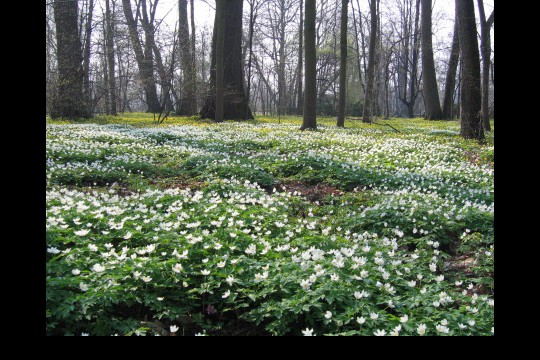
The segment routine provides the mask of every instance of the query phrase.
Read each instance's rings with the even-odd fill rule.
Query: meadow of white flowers
[[[299,132],[296,125],[230,123],[218,125],[137,128],[125,125],[47,125],[47,334],[52,335],[231,335],[249,332],[279,335],[492,335],[494,331],[493,244],[493,146],[480,147],[460,139],[452,130],[430,131],[411,125],[404,135],[385,129],[340,129],[322,126],[318,132]],[[283,188],[291,180],[309,187],[322,182],[344,192],[342,196],[330,195],[314,200]]]

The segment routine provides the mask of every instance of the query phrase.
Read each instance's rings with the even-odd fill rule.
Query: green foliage
[[[204,124],[197,119],[170,118],[171,126],[152,126],[149,115],[133,114],[104,119],[101,125],[82,123],[67,125],[47,121],[46,330],[48,335],[171,335],[171,325],[178,335],[227,335],[246,334],[299,335],[312,332],[317,335],[392,335],[491,335],[493,331],[494,256],[493,209],[493,140],[484,146],[458,138],[456,122],[392,119],[387,122],[402,131],[401,135],[387,127],[346,122],[347,129],[334,128],[334,119],[320,119],[319,131],[299,132],[300,119],[286,116],[278,126],[273,118],[261,118],[249,123]],[[290,191],[283,188],[294,183]]]

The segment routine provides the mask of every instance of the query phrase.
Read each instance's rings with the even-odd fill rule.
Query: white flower
[[[250,255],[254,255],[256,252],[256,248],[255,244],[250,244],[246,250],[245,251],[246,254]]]
[[[71,271],[73,275],[78,275],[80,274],[80,270],[78,269],[74,269]]]
[[[408,284],[408,286],[413,287],[415,287],[416,283],[416,281],[410,281],[406,284]]]
[[[449,333],[449,328],[445,326],[441,325],[436,325],[436,330],[443,333]]]
[[[361,299],[363,296],[363,294],[361,292],[357,291],[354,293],[354,297],[357,299]]]
[[[177,332],[179,328],[179,327],[175,325],[171,325],[170,328],[170,332],[173,333]]]
[[[370,314],[370,318],[373,320],[376,320],[379,316],[377,313],[371,312]]]
[[[305,328],[307,329],[303,330],[302,331],[303,335],[306,336],[316,336],[314,335],[313,334],[314,329]]]
[[[201,271],[202,275],[206,276],[210,274],[210,271],[206,269],[202,270]]]
[[[425,294],[427,291],[427,290],[425,287],[421,289],[420,292],[421,294]]]
[[[105,267],[100,264],[94,264],[92,268],[93,271],[98,272],[103,272],[105,269]]]
[[[493,299],[489,299],[488,301],[487,299],[487,304],[490,306],[494,306],[494,300]]]
[[[302,280],[300,284],[301,286],[304,290],[308,290],[311,284],[312,283],[308,280],[304,279],[305,280]]]
[[[85,284],[81,282],[79,285],[79,288],[84,292],[88,290],[88,285]]]
[[[331,274],[330,277],[332,281],[337,281],[339,280],[339,276],[336,274]]]
[[[138,277],[142,274],[138,271],[137,271],[133,272],[134,279],[135,278],[140,278]]]
[[[49,253],[56,254],[60,252],[60,250],[59,249],[55,247],[50,247],[52,248],[48,248],[47,251]]]
[[[158,302],[159,301],[163,301],[164,299],[164,297],[157,297]]]
[[[437,269],[437,265],[434,263],[430,263],[429,265],[430,271],[435,272]]]
[[[467,326],[461,323],[458,323],[458,327],[461,329],[465,329],[466,327]]]
[[[152,279],[152,278],[148,276],[145,276],[141,277],[142,280],[147,283],[151,281]]]
[[[223,268],[225,266],[226,262],[227,261],[220,261],[222,262],[218,262],[216,266],[219,268]]]
[[[444,275],[440,275],[435,278],[437,282],[440,282],[444,280]]]
[[[260,281],[265,280],[268,276],[268,272],[266,271],[264,272],[263,273],[263,274],[258,273],[256,274],[255,275],[255,279],[256,281]]]
[[[433,301],[433,306],[435,307],[439,307],[440,306],[440,302],[438,301]]]
[[[332,318],[332,313],[330,311],[326,311],[326,313],[324,315],[325,318],[328,319]]]
[[[205,332],[204,330],[203,333],[197,333],[193,336],[208,336]]]
[[[443,319],[441,322],[441,325],[445,325],[444,326],[448,325],[448,323],[447,319]]]
[[[90,231],[91,230],[86,230],[82,229],[84,230],[79,230],[74,232],[75,235],[83,237],[81,236],[83,236],[87,235]]]
[[[89,336],[89,333],[81,333],[81,336]]]
[[[94,251],[94,252],[98,250],[98,247],[97,246],[93,244],[89,244],[88,247],[90,251]]]
[[[237,280],[232,276],[228,276],[226,279],[226,282],[230,285],[228,286],[232,286],[232,284]]]
[[[107,243],[103,245],[108,249],[112,248],[114,246],[110,243]]]
[[[384,336],[386,335],[386,331],[385,330],[381,330],[379,329],[375,331],[374,334],[376,336]]]
[[[458,286],[459,286],[464,282],[462,281],[455,281],[455,285]]]
[[[230,296],[231,292],[232,291],[228,290],[222,295],[222,298],[226,298]]]
[[[180,273],[183,268],[181,264],[177,263],[176,265],[172,267],[172,270],[176,273]]]
[[[419,324],[417,328],[417,333],[420,335],[424,335],[426,331],[426,325],[424,324]]]
[[[369,274],[369,272],[365,270],[362,270],[360,274],[360,275],[362,278],[366,278]]]
[[[400,322],[405,323],[408,321],[408,316],[406,313],[404,316],[400,317]]]
[[[359,324],[364,324],[366,320],[364,317],[357,317],[356,320]]]
[[[233,233],[229,233],[229,235],[233,238],[237,237],[237,234]]]
[[[469,326],[474,326],[475,324],[475,320],[469,320],[468,322]]]

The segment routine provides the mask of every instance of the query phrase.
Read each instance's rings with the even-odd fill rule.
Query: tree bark
[[[228,120],[233,119],[238,120],[254,118],[248,106],[244,88],[244,81],[243,64],[241,43],[242,35],[242,18],[243,0],[218,0],[217,3],[223,2],[225,30],[224,77],[223,81],[224,85],[224,110],[223,117]],[[216,57],[217,13],[216,15],[212,45],[212,62],[209,91],[200,114],[203,118],[215,119],[216,105]]]
[[[106,32],[105,37],[107,62],[108,76],[108,88],[110,108],[110,115],[117,116],[117,98],[116,93],[115,70],[114,38],[114,23],[113,18],[114,14],[110,11],[110,1],[106,0],[106,16],[105,20],[106,24]]]
[[[453,37],[451,51],[446,75],[445,88],[442,112],[442,118],[448,120],[452,119],[453,98],[456,82],[456,76],[459,59],[459,35],[457,25],[457,15],[455,20]]]
[[[94,2],[93,0],[89,0],[88,6],[87,17],[85,24],[85,37],[83,49],[83,70],[84,74],[83,85],[83,91],[84,101],[86,102],[86,106],[90,111],[92,102],[92,96],[90,86],[90,68],[91,44],[92,22],[93,18]]]
[[[482,124],[485,131],[491,131],[489,119],[489,73],[490,67],[491,45],[491,41],[490,30],[494,20],[494,13],[493,11],[487,20],[486,19],[483,0],[478,0],[478,5],[480,21],[481,35],[481,46],[482,68],[482,101],[481,105],[482,117]]]
[[[303,0],[300,0],[300,11],[299,34],[298,32],[299,40],[298,59],[297,76],[297,115],[303,115],[303,78],[302,74],[303,56],[303,12],[303,6],[304,8]]]
[[[253,52],[253,44],[254,24],[256,20],[257,14],[254,10],[253,0],[250,3],[250,11],[249,34],[249,52],[248,67],[247,86],[247,90],[246,94],[247,100],[246,113],[244,119],[248,119],[248,111],[250,103],[251,87],[252,60]]]
[[[462,81],[460,95],[461,99],[461,130],[460,135],[466,139],[475,139],[479,141],[484,141],[484,133],[481,121],[481,99],[480,76],[480,62],[473,0],[456,0],[456,9],[458,16],[458,23],[460,47],[462,63]]]
[[[224,60],[225,38],[225,0],[216,0],[216,40],[215,45],[216,49],[215,51],[216,55],[215,64],[216,71],[215,80],[216,84],[215,99],[215,122],[223,122],[224,118]]]
[[[421,39],[422,55],[423,89],[425,112],[424,119],[437,120],[441,119],[441,110],[433,56],[432,37],[432,0],[422,0],[421,9]]]
[[[139,71],[139,78],[142,84],[145,95],[145,99],[147,106],[147,112],[157,113],[161,112],[161,105],[158,98],[153,69],[153,51],[152,44],[148,44],[148,33],[145,32],[144,52],[137,30],[137,25],[133,16],[130,0],[122,0],[124,14],[125,16],[132,45],[135,52],[135,56]],[[139,4],[146,5],[146,0],[142,0]]]
[[[78,17],[78,6],[77,2],[71,1],[55,0],[53,4],[56,29],[57,53],[58,75],[58,91],[53,101],[53,111],[51,111],[51,118],[56,118],[61,117],[70,119],[79,118],[88,118],[90,115],[83,96],[83,84],[84,78],[82,49],[79,34],[77,21]]]
[[[305,39],[305,88],[303,120],[300,130],[311,129],[317,129],[316,118],[316,63],[316,49],[315,45],[316,41],[316,31],[315,27],[316,17],[316,1],[305,0],[305,7],[304,35]]]
[[[181,100],[178,109],[177,114],[191,116],[196,113],[196,103],[194,99],[194,92],[195,72],[191,50],[187,11],[187,0],[179,0],[179,45],[181,65],[183,76]]]
[[[345,114],[346,100],[346,83],[347,77],[346,73],[347,65],[347,30],[348,8],[348,0],[342,0],[341,18],[340,41],[340,76],[339,93],[338,112],[337,127],[344,127]]]
[[[375,50],[377,42],[378,15],[377,12],[377,0],[371,0],[370,5],[371,23],[371,27],[368,58],[367,79],[367,85],[364,102],[362,121],[365,123],[371,123],[371,116],[374,93],[375,67]]]

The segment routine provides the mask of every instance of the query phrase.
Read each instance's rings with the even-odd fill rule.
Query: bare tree
[[[375,52],[377,41],[378,18],[377,7],[377,2],[380,0],[371,0],[370,3],[371,29],[369,47],[367,75],[367,85],[364,104],[362,120],[365,123],[371,123],[371,117],[374,100],[374,91],[375,69]]]
[[[460,135],[466,139],[475,139],[479,141],[484,141],[484,133],[481,121],[481,100],[480,77],[480,63],[473,0],[456,0],[456,7],[462,65],[462,76],[460,96],[461,104],[461,130]]]
[[[195,65],[193,61],[192,50],[190,42],[189,30],[187,12],[187,0],[179,0],[179,45],[181,65],[183,76],[181,100],[178,109],[177,114],[190,116],[196,114],[196,103],[194,98],[195,72]]]
[[[441,119],[441,109],[439,99],[438,89],[435,70],[435,66],[433,57],[432,34],[432,0],[422,0],[421,9],[421,40],[422,54],[423,92],[425,111],[424,119],[437,120]]]
[[[442,119],[452,119],[452,113],[453,105],[454,93],[456,82],[456,74],[458,65],[459,57],[459,33],[457,25],[457,14],[456,14],[454,26],[454,30],[450,56],[447,69],[445,85],[444,96],[442,111]]]
[[[312,129],[317,129],[316,118],[316,66],[317,62],[316,53],[316,32],[315,28],[316,18],[316,1],[305,0],[305,19],[304,26],[305,48],[305,86],[303,122],[299,130]]]
[[[342,0],[342,4],[340,38],[340,74],[339,97],[337,127],[344,127],[345,114],[346,100],[346,89],[347,49],[347,30],[348,8],[348,0]]]
[[[225,45],[225,1],[221,0],[216,0],[216,28],[215,55],[215,66],[216,70],[215,81],[215,122],[223,122],[224,118],[224,63],[225,55],[224,57]]]
[[[117,101],[116,92],[115,69],[114,37],[114,27],[115,25],[113,20],[114,14],[111,10],[110,4],[110,0],[106,0],[105,4],[106,6],[105,22],[106,26],[105,36],[106,52],[107,61],[108,79],[108,92],[110,100],[110,115],[117,115]],[[113,7],[114,5],[114,0],[113,1]]]
[[[491,45],[490,29],[494,22],[494,10],[490,15],[486,21],[486,18],[483,0],[478,0],[478,5],[480,22],[481,36],[481,46],[482,68],[482,101],[481,106],[483,127],[485,131],[491,131],[489,119],[489,73],[490,67]]]

